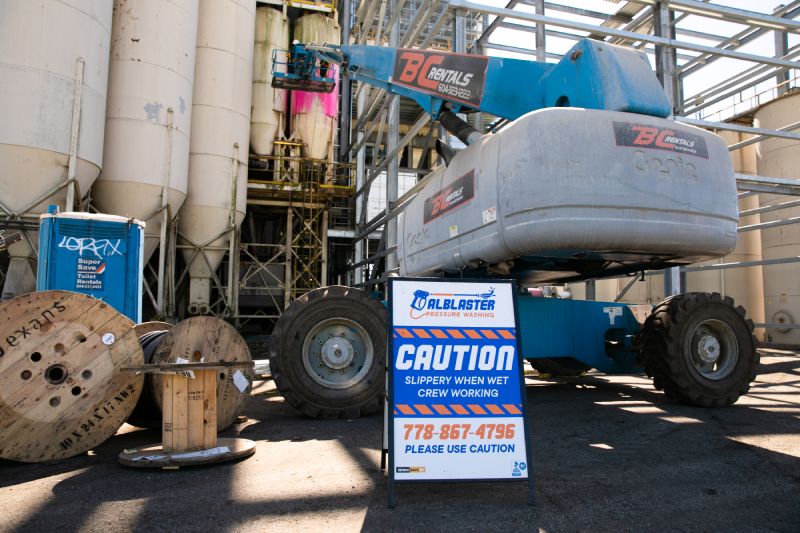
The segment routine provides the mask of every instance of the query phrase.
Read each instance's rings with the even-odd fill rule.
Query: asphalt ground
[[[775,531],[800,532],[800,355],[774,351],[763,354],[759,379],[749,394],[731,408],[710,410],[680,405],[668,400],[642,377],[589,375],[578,379],[552,381],[528,379],[527,397],[532,434],[537,506],[526,506],[526,485],[518,483],[480,483],[405,485],[398,487],[399,506],[389,510],[386,505],[386,478],[380,467],[381,417],[321,422],[304,418],[283,401],[270,381],[259,382],[247,407],[248,422],[224,433],[258,441],[254,457],[234,463],[169,471],[124,469],[115,460],[121,450],[160,441],[159,432],[124,426],[118,434],[89,454],[53,463],[31,465],[0,461],[0,531],[314,531]]]

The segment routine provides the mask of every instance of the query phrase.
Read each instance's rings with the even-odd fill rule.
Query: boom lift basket
[[[270,85],[274,88],[305,91],[310,92],[330,93],[335,89],[336,79],[330,62],[325,61],[312,51],[304,48],[293,47],[292,51],[280,50],[273,50],[272,81]]]

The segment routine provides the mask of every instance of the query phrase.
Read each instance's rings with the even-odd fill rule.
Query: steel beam
[[[470,11],[504,17],[584,31],[595,34],[619,37],[629,41],[640,41],[652,44],[714,54],[756,63],[762,63],[791,68],[800,68],[800,63],[792,61],[753,54],[719,49],[709,46],[656,36],[640,34],[628,31],[609,28],[605,28],[570,20],[561,19],[529,13],[524,13],[502,8],[497,8],[475,3],[468,0],[450,0],[450,8],[460,8]]]
[[[791,131],[800,128],[800,122],[793,123],[776,130],[746,126],[734,123],[718,122],[713,122],[685,117],[675,117],[675,121],[709,129],[716,129],[751,134],[758,136],[730,146],[728,149],[732,151],[746,145],[755,143],[770,137],[781,138],[791,140],[800,140],[800,134],[788,133]]]

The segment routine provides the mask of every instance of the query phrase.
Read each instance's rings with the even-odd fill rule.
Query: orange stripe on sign
[[[522,414],[522,411],[513,404],[503,404],[503,406],[508,412],[508,413],[517,415]]]
[[[414,415],[416,414],[414,410],[409,406],[404,404],[397,404],[396,406],[399,411],[404,414],[409,415]]]
[[[420,413],[424,415],[432,415],[434,414],[427,405],[421,404],[415,404],[414,406],[417,410]]]
[[[481,335],[475,330],[465,330],[466,335],[472,339],[482,339]]]
[[[432,329],[431,332],[436,338],[441,339],[447,339],[448,337],[446,333],[442,330],[438,329]]]
[[[408,330],[401,328],[396,328],[397,333],[402,337],[405,338],[413,338],[413,334],[411,334]]]
[[[493,414],[498,415],[502,415],[506,414],[499,406],[492,404],[486,404],[486,408]]]
[[[474,414],[483,415],[487,414],[487,413],[480,405],[474,404],[468,404],[469,409],[473,411]]]
[[[446,406],[439,404],[435,404],[431,406],[436,410],[437,414],[444,415],[448,415],[452,414],[450,410],[448,410]]]
[[[481,332],[486,338],[491,339],[497,339],[499,338],[492,330],[482,329]]]
[[[459,331],[455,329],[448,329],[447,331],[453,338],[458,339],[463,339],[465,338],[463,334]]]
[[[457,404],[451,404],[450,406],[453,411],[457,414],[462,415],[470,415],[469,411],[462,406]]]
[[[499,330],[500,335],[504,338],[507,339],[514,339],[515,337],[514,333],[510,331],[503,330]]]
[[[418,338],[431,338],[431,336],[423,329],[414,328],[412,331],[416,334]]]

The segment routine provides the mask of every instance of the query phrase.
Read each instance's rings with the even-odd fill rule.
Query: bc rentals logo
[[[410,318],[417,320],[432,312],[449,311],[475,311],[490,312],[495,310],[495,289],[491,286],[489,291],[482,293],[434,293],[423,290],[415,290],[413,299],[410,304]]]

